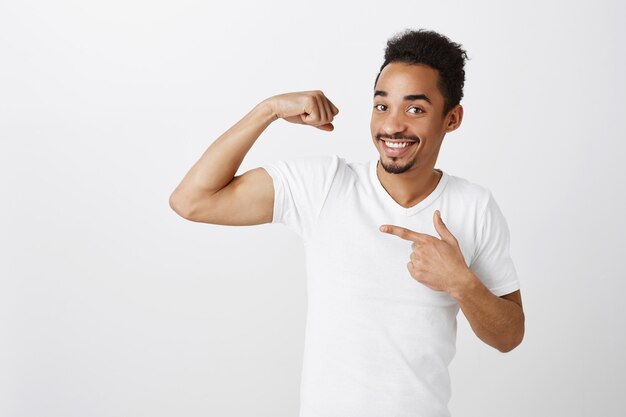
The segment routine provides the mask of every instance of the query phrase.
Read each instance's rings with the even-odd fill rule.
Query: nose
[[[397,111],[389,111],[385,116],[384,122],[382,126],[382,130],[385,134],[392,135],[403,133],[406,129],[406,124],[404,121],[403,115],[398,113]]]

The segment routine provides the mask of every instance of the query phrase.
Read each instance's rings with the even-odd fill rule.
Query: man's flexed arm
[[[441,239],[394,225],[382,225],[380,230],[412,242],[412,253],[407,267],[412,277],[421,283],[436,291],[444,291],[457,300],[461,309],[468,320],[474,332],[481,340],[502,352],[508,352],[520,344],[523,338],[525,319],[519,290],[499,298],[495,296],[466,265],[460,248],[456,239],[443,222],[437,209],[434,215],[434,225]]]
[[[257,105],[239,121],[214,141],[188,172],[170,197],[170,205],[175,212],[190,220],[218,224],[241,225],[266,223],[271,221],[273,206],[273,188],[270,176],[261,168],[253,169],[239,176],[234,177],[245,156],[263,131],[274,121],[281,118],[293,123],[305,124],[330,132],[335,128],[331,123],[338,110],[320,90],[281,94],[268,98]]]

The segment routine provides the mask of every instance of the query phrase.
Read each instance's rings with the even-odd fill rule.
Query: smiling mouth
[[[401,149],[410,146],[414,144],[419,144],[420,142],[419,138],[415,137],[416,138],[399,138],[393,139],[380,137],[382,136],[378,134],[377,139],[383,142],[386,147],[392,149]]]
[[[405,135],[384,135],[380,133],[376,135],[376,139],[380,140],[391,146],[408,143],[420,143],[420,139],[415,135],[403,136]]]
[[[382,141],[382,146],[385,153],[387,157],[401,157],[408,153],[413,146],[417,146],[419,144],[419,140],[416,141],[412,140],[392,140],[379,138],[378,140]]]
[[[418,143],[418,141],[402,140],[404,141],[395,141],[383,139],[380,139],[387,147],[396,149],[397,148],[401,149],[402,148],[413,145],[414,143]]]

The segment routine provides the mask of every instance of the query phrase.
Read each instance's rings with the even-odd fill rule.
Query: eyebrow
[[[410,94],[412,95],[408,95],[404,96],[404,100],[407,101],[423,100],[429,103],[429,104],[433,104],[432,103],[430,99],[427,95],[423,94]],[[374,97],[378,96],[387,97],[388,95],[389,94],[385,91],[380,90],[376,90],[374,94]]]

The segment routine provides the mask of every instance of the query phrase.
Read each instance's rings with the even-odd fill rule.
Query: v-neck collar
[[[416,214],[428,206],[440,196],[448,181],[449,177],[447,173],[441,170],[437,169],[442,174],[436,187],[428,196],[415,205],[408,208],[402,206],[392,198],[383,186],[378,177],[377,172],[377,165],[380,159],[373,159],[370,163],[370,179],[376,191],[384,202],[396,212],[399,214],[409,216]]]

